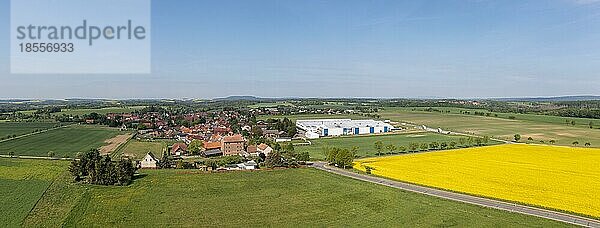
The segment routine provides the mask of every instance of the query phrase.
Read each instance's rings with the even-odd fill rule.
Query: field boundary
[[[580,226],[589,227],[600,227],[600,221],[593,219],[575,215],[533,207],[513,203],[509,203],[496,200],[448,191],[432,188],[392,180],[353,172],[332,167],[323,162],[316,162],[311,166],[317,169],[343,176],[359,180],[413,192],[441,198],[491,208],[517,213],[539,217],[567,223]]]

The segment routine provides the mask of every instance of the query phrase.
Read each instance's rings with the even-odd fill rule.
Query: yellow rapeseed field
[[[568,211],[600,217],[600,149],[560,147],[556,146],[512,144],[494,146],[395,156],[363,159],[355,161],[354,168],[365,171],[365,165],[373,168],[373,174],[412,183],[494,198]]]

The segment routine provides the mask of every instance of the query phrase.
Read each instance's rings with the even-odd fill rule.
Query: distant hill
[[[532,97],[526,98],[528,97],[520,98],[496,98],[491,100],[502,101],[521,101],[538,102],[542,102],[563,101],[585,101],[596,100],[600,100],[600,96],[559,96],[555,97]]]
[[[214,101],[261,101],[266,99],[258,97],[252,96],[229,96],[228,97],[220,98],[216,98],[212,100]]]

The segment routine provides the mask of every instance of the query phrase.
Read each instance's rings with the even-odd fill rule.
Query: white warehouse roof
[[[392,130],[393,126],[383,121],[378,121],[370,119],[368,120],[363,120],[341,119],[315,119],[313,120],[296,120],[296,126],[301,129],[306,131],[315,132],[320,132],[324,129],[336,129],[334,128],[350,129],[370,127],[387,128]]]

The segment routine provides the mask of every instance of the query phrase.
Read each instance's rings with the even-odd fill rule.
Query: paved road
[[[409,191],[428,195],[461,202],[492,208],[518,213],[535,216],[558,221],[586,227],[600,227],[600,221],[582,217],[548,210],[510,203],[479,197],[463,194],[445,191],[406,183],[400,182],[378,177],[368,175],[360,174],[345,170],[329,166],[322,162],[315,162],[312,167],[332,173],[360,180],[387,186]]]

